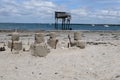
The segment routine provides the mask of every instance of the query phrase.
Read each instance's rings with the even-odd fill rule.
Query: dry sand
[[[20,51],[19,54],[12,54],[6,45],[6,51],[0,52],[0,80],[120,80],[120,32],[112,32],[114,31],[106,32],[102,32],[84,31],[82,37],[83,40],[86,41],[87,44],[85,49],[80,49],[76,47],[67,48],[68,39],[66,35],[71,34],[71,38],[73,36],[73,32],[71,31],[65,31],[63,32],[59,31],[61,32],[56,32],[57,35],[59,40],[59,44],[57,45],[57,49],[51,49],[51,52],[45,57],[38,57],[32,56],[30,51],[29,50],[30,45],[33,43],[34,43],[34,33],[21,33],[21,35],[20,39],[23,43],[23,47],[27,50],[26,52]],[[11,37],[7,35],[10,33],[0,33],[0,45],[1,47],[5,45],[10,38]],[[46,36],[45,38],[47,41],[48,37],[47,34],[50,32],[44,32]],[[28,35],[30,36],[25,36]]]

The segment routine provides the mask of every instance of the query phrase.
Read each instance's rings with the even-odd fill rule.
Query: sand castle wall
[[[44,38],[44,34],[42,33],[36,33],[35,36],[35,43],[37,43],[37,44],[45,42]]]
[[[22,43],[23,42],[19,41],[19,33],[15,32],[13,33],[12,34],[11,39],[12,40],[8,41],[8,48],[11,48],[11,52],[13,50],[19,51],[20,50],[22,50]]]
[[[22,42],[20,41],[15,41],[12,43],[12,41],[8,41],[8,48],[12,48],[12,44],[13,44],[13,49],[16,50],[22,50]]]
[[[52,32],[49,34],[50,38],[51,39],[56,39],[56,33],[54,32]]]
[[[44,57],[48,55],[49,52],[50,54],[50,50],[48,49],[46,44],[42,43],[40,44],[33,44],[31,47],[33,57],[34,56]]]
[[[50,53],[50,51],[45,42],[44,38],[44,34],[42,33],[36,33],[35,36],[35,43],[31,45],[31,47],[32,55],[36,56],[43,57],[47,56],[48,53]]]
[[[80,40],[81,38],[81,33],[79,32],[74,32],[74,40]]]
[[[84,49],[86,45],[85,41],[82,40],[82,36],[80,32],[74,32],[74,41],[73,41],[70,43],[71,47],[74,46],[78,47],[82,49]]]
[[[77,40],[79,41],[74,41],[75,45],[80,48],[83,49],[84,49],[86,45],[85,41],[81,40]]]
[[[11,40],[15,41],[19,41],[19,33],[16,32],[12,33],[12,35]]]
[[[51,37],[47,40],[47,43],[51,48],[56,49],[56,48],[58,41],[56,38],[56,33],[52,32],[48,35]]]

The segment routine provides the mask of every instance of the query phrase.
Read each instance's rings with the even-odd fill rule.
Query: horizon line
[[[4,23],[17,24],[56,24],[54,23],[42,23],[32,22],[34,23],[28,22],[0,22],[0,24]],[[91,24],[98,25],[120,25],[120,24],[116,23],[112,24],[114,23],[110,24],[112,23],[108,24],[110,23],[69,23],[72,24],[80,24],[93,25]],[[59,24],[61,24],[60,22]]]

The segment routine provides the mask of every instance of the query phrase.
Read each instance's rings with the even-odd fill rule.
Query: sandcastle
[[[44,39],[44,34],[42,33],[36,33],[35,36],[35,43],[31,45],[31,50],[34,56],[44,57],[47,56],[48,53],[50,53],[50,51],[47,46]]]
[[[44,34],[42,33],[36,33],[35,36],[35,43],[37,44],[45,42],[44,38]]]
[[[74,40],[77,40],[75,41],[80,40],[81,40],[81,33],[79,32],[74,32]]]
[[[79,32],[74,32],[74,41],[72,42],[69,34],[68,36],[70,43],[68,44],[72,47],[73,46],[80,47],[78,48],[84,49],[85,47],[85,41],[83,41],[81,37],[81,33]],[[69,47],[69,46],[68,45],[68,47]]]
[[[19,41],[19,33],[15,32],[13,33],[12,34],[11,39],[12,40],[8,41],[8,48],[11,48],[11,51],[16,50],[14,51],[18,51],[22,50],[22,43],[23,42]]]
[[[48,44],[51,48],[56,49],[56,48],[58,41],[56,38],[56,34],[53,32],[52,31],[49,35],[50,37],[47,41]]]

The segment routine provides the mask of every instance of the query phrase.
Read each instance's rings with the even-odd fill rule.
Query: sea
[[[55,28],[55,24],[47,23],[0,23],[0,30],[16,30],[14,29],[21,30],[35,31],[38,30],[47,30],[45,31],[50,30],[62,30],[62,25],[60,24],[58,24],[58,29]],[[110,30],[119,31],[120,29],[120,25],[117,25],[113,24],[115,25],[111,24],[70,24],[70,28],[73,30],[86,30],[90,31],[103,30]]]

